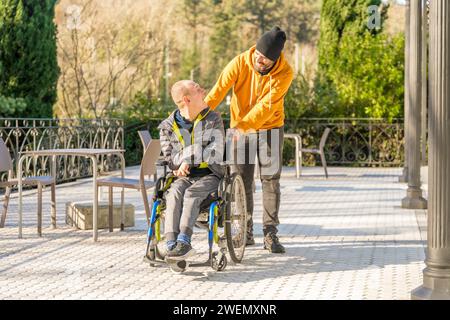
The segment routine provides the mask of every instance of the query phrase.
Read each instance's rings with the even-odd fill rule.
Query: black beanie
[[[279,58],[284,46],[286,40],[286,36],[285,32],[281,30],[277,25],[269,31],[263,34],[261,38],[258,41],[256,45],[256,50],[257,50],[266,57],[273,61],[275,61]]]

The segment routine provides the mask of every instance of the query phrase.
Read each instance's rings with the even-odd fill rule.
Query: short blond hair
[[[172,86],[171,91],[171,95],[173,100],[177,106],[180,106],[182,102],[183,97],[191,94],[191,89],[190,85],[192,85],[194,81],[188,80],[182,80],[177,82]]]

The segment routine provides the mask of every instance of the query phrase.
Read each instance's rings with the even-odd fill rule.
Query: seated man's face
[[[181,110],[182,115],[186,118],[190,118],[191,119],[195,117],[205,107],[204,100],[206,96],[206,90],[202,88],[199,84],[193,82],[189,84],[189,93],[187,97],[189,99],[189,103],[184,106],[183,110]]]
[[[192,82],[189,89],[190,94],[189,95],[191,99],[193,105],[198,106],[203,106],[203,102],[205,97],[206,97],[206,90],[203,88],[198,84],[194,82]]]

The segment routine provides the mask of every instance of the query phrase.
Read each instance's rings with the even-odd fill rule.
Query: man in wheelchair
[[[171,90],[172,97],[178,108],[166,119],[159,125],[161,146],[163,156],[175,178],[165,195],[166,203],[166,213],[164,226],[167,249],[167,258],[183,260],[196,253],[190,244],[194,226],[200,210],[201,203],[212,193],[217,191],[220,180],[224,174],[222,164],[224,149],[224,128],[222,120],[219,114],[208,107],[204,101],[206,91],[200,86],[191,80],[183,80],[174,84]]]

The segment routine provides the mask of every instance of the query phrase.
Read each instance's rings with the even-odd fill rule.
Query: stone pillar
[[[450,0],[432,0],[430,6],[430,88],[429,135],[429,197],[430,207],[428,211],[428,223],[426,267],[423,273],[423,285],[412,292],[412,299],[443,299],[450,300],[450,199],[448,191],[450,187],[450,80]]]
[[[421,79],[422,67],[422,63],[421,59],[422,53],[421,41],[422,33],[421,23],[422,19],[422,0],[410,0],[410,47],[409,55],[410,59],[409,80],[409,106],[408,117],[404,120],[407,124],[406,137],[406,149],[408,161],[408,186],[407,195],[402,201],[402,207],[408,209],[423,209],[427,208],[427,202],[422,196],[422,191],[420,187],[420,155],[421,109],[422,77]]]
[[[399,177],[399,182],[404,183],[408,181],[408,165],[407,142],[406,135],[408,123],[407,123],[409,107],[409,85],[408,81],[409,77],[409,62],[410,32],[410,0],[405,0],[405,55],[404,68],[405,72],[404,93],[404,131],[405,135],[404,142],[404,154],[405,152],[404,160],[404,166],[402,176]]]
[[[427,130],[428,108],[428,73],[427,75],[428,67],[428,23],[427,0],[422,0],[422,100],[421,139],[421,165],[427,165]]]

